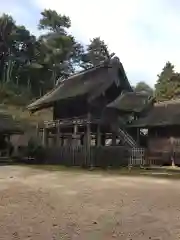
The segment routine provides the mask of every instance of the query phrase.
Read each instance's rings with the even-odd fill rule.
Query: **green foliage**
[[[42,19],[40,19],[39,28],[40,29],[46,30],[53,31],[60,33],[63,35],[65,35],[67,34],[65,29],[70,27],[71,26],[71,22],[69,17],[64,15],[59,14],[55,11],[51,10],[45,10],[40,14],[42,15]]]
[[[103,61],[111,57],[114,54],[111,54],[105,42],[99,37],[92,39],[89,44],[85,47],[80,43],[69,33],[69,29],[71,26],[71,21],[69,17],[58,13],[52,10],[44,10],[41,14],[38,26],[44,32],[38,38],[34,36],[23,26],[17,25],[13,18],[6,14],[0,15],[0,103],[13,103],[19,105],[26,105],[30,99],[41,96],[54,87],[58,82],[72,74],[78,69],[82,68],[87,69],[93,66],[97,66]],[[155,86],[155,95],[158,101],[174,98],[180,91],[180,74],[174,71],[174,66],[169,62],[167,62],[158,78],[157,84]],[[147,91],[150,95],[154,92],[145,82],[139,82],[135,88],[136,91]]]
[[[69,29],[71,26],[71,21],[69,17],[58,13],[55,11],[46,9],[41,14],[38,26],[40,30],[43,30],[43,34],[37,38],[30,33],[24,26],[18,26],[11,16],[4,14],[0,17],[0,89],[0,101],[7,103],[15,102],[25,104],[27,103],[27,99],[41,96],[54,87],[61,79],[66,78],[80,68],[87,68],[98,65],[106,59],[110,57],[110,53],[105,42],[98,37],[91,40],[86,49],[69,33]]]
[[[111,55],[107,46],[104,41],[99,38],[101,37],[98,37],[91,40],[90,39],[90,43],[87,47],[87,51],[83,54],[82,61],[83,59],[82,67],[86,68],[86,69],[90,67],[99,65],[101,62],[109,58],[110,58]]]
[[[148,84],[142,81],[138,83],[137,84],[134,89],[136,92],[143,92],[141,91],[146,92],[150,95],[153,96],[154,95],[153,90]]]
[[[7,88],[11,85],[16,86],[16,88],[21,89],[23,93],[26,92],[30,93],[31,97],[36,97],[42,95],[54,86],[59,78],[66,77],[73,73],[75,70],[76,65],[78,65],[81,60],[81,56],[84,51],[83,46],[74,39],[67,31],[71,24],[69,17],[59,14],[55,11],[49,10],[44,10],[41,14],[41,18],[39,24],[39,28],[44,30],[45,33],[38,38],[30,34],[30,32],[23,26],[18,26],[12,18],[12,17],[4,14],[0,18],[0,84],[6,85],[5,90],[3,85],[2,92],[0,99],[4,95],[8,96],[12,96],[12,87],[8,90]],[[16,91],[15,94],[17,96]]]
[[[176,74],[174,70],[174,66],[169,62],[167,62],[162,71],[160,75],[158,75],[158,79],[156,84],[155,85],[155,93],[156,99],[157,101],[161,101],[168,100],[173,98],[175,93],[175,88],[174,88],[177,83],[178,78],[178,74]]]
[[[1,83],[0,86],[0,102],[4,104],[9,104],[19,106],[24,106],[28,104],[30,99],[32,98],[32,95],[30,91],[22,86],[19,87],[15,85],[12,83]]]

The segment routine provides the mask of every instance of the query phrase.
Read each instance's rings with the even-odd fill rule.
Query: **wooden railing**
[[[129,154],[130,156],[129,161],[129,165],[134,166],[140,166],[145,165],[145,157],[146,157],[145,153],[145,149],[143,148],[131,148],[133,149],[129,150],[130,154]]]
[[[89,123],[99,123],[101,119],[93,118],[89,120],[88,120],[86,116],[82,116],[80,117],[68,118],[64,119],[60,119],[54,120],[44,121],[44,127],[47,128],[55,127],[60,126],[65,126],[76,125],[81,126],[85,125]]]

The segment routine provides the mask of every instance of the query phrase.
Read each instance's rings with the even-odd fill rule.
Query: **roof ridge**
[[[29,106],[33,103],[35,102],[33,101],[38,101],[38,100],[48,96],[53,92],[61,87],[64,83],[65,81],[66,83],[66,80],[70,81],[76,77],[77,77],[84,74],[85,73],[93,71],[100,68],[106,67],[109,67],[109,64],[110,60],[115,59],[113,58],[111,59],[110,59],[107,65],[105,64],[107,60],[106,60],[99,64],[95,66],[93,66],[87,69],[82,69],[84,70],[75,73],[71,75],[67,78],[61,80],[58,85],[55,86],[50,90],[42,96],[40,98],[36,98],[38,99],[31,101],[33,102],[28,105]]]
[[[61,82],[62,82],[69,79],[73,78],[82,74],[86,72],[89,72],[96,69],[103,67],[110,67],[111,62],[114,60],[117,60],[115,61],[119,60],[119,58],[115,56],[112,58],[108,59],[108,58],[102,61],[98,64],[94,66],[90,67],[86,69],[84,69],[75,73],[71,75],[67,78],[62,80]]]

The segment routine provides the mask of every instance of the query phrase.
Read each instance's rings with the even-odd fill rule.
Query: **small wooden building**
[[[58,147],[67,146],[84,146],[88,155],[91,145],[104,146],[108,144],[125,146],[130,148],[136,146],[136,142],[131,135],[129,135],[125,128],[126,123],[129,121],[132,115],[136,117],[140,111],[144,110],[148,104],[149,98],[147,95],[134,93],[125,73],[123,66],[117,57],[107,60],[100,65],[74,75],[63,81],[54,89],[28,106],[29,111],[34,112],[46,108],[53,107],[53,117],[52,121],[45,122],[40,128],[40,132],[42,132],[42,142],[44,146],[54,146]],[[127,103],[128,100],[135,104],[130,107]]]
[[[129,127],[131,131],[139,129],[147,129],[148,133],[146,138],[147,144],[147,148],[150,155],[156,156],[155,158],[159,159],[163,163],[171,162],[171,157],[174,153],[176,156],[176,162],[179,166],[180,160],[180,99],[171,100],[157,103],[156,102],[149,112],[142,117],[137,120],[132,122]]]
[[[118,58],[114,58],[106,61],[99,66],[81,72],[63,81],[54,89],[39,99],[28,106],[28,109],[33,112],[45,108],[53,107],[53,117],[52,121],[44,122],[43,131],[43,144],[47,145],[47,134],[49,138],[53,138],[57,145],[61,145],[67,142],[73,142],[69,139],[78,135],[79,140],[83,143],[83,138],[87,132],[91,131],[92,138],[95,138],[98,144],[102,143],[104,145],[106,137],[112,136],[111,121],[107,121],[105,109],[108,104],[116,99],[123,91],[127,92],[131,92],[133,91],[126,76],[124,69]]]

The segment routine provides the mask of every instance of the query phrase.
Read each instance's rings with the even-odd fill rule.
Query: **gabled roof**
[[[162,102],[157,103],[156,102],[152,108],[145,117],[144,117],[132,122],[129,126],[130,127],[148,127],[159,126],[176,125],[180,125],[180,99],[176,99],[174,100],[170,100]]]
[[[124,92],[126,93],[122,93],[118,98],[117,97],[114,101],[107,105],[107,107],[112,108],[114,108],[120,111],[127,112],[136,112],[138,113],[144,110],[148,104],[153,98],[146,93],[144,92]]]
[[[36,111],[40,109],[52,106],[54,102],[83,95],[87,95],[88,101],[91,101],[95,97],[96,97],[107,89],[114,82],[120,86],[124,89],[128,91],[132,91],[132,89],[126,75],[123,67],[118,58],[114,57],[108,61],[106,61],[100,65],[87,70],[81,72],[70,77],[66,80],[62,81],[58,86],[48,93],[28,106],[26,107],[31,111]]]

